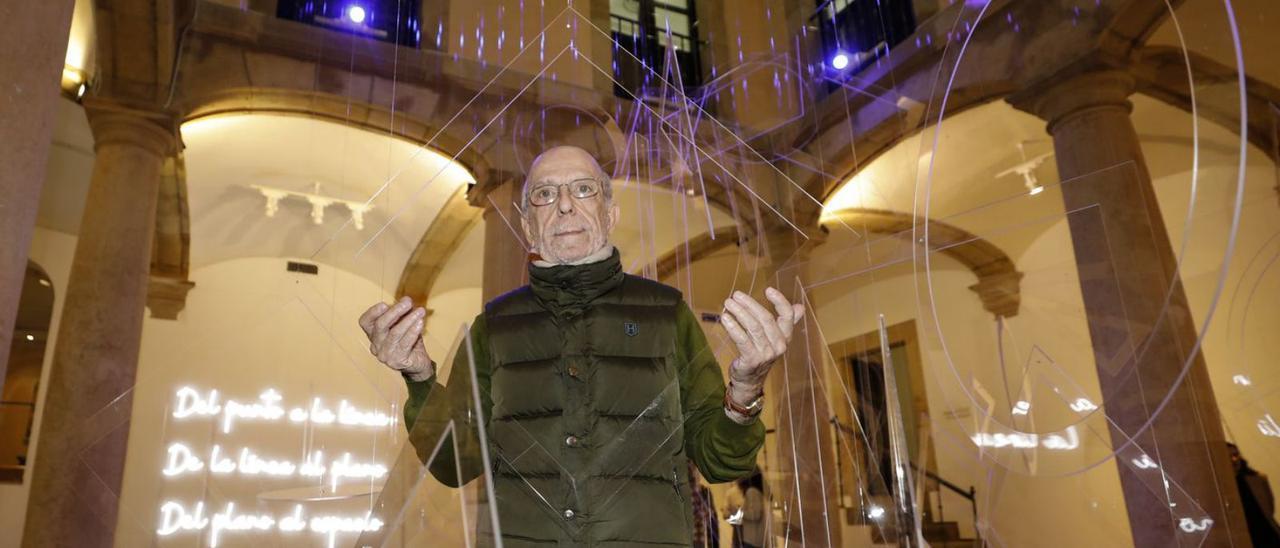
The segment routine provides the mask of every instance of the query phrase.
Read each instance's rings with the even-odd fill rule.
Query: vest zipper
[[[673,466],[672,485],[679,506],[679,510],[686,530],[692,535],[692,528],[693,524],[691,518],[692,505],[691,501],[686,501],[679,488],[679,479],[677,467]]]

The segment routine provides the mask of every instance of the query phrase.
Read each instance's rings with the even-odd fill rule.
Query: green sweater
[[[727,482],[748,475],[755,466],[756,454],[764,442],[764,426],[757,420],[745,425],[740,425],[728,418],[722,409],[725,387],[722,372],[694,315],[687,305],[680,305],[676,318],[677,348],[675,353],[680,374],[680,389],[685,420],[685,448],[703,476],[711,483]],[[404,407],[406,425],[412,431],[415,421],[433,394],[446,392],[453,405],[465,405],[471,400],[469,384],[458,379],[467,372],[468,354],[460,348],[454,359],[451,387],[442,387],[434,378],[420,382],[407,382],[409,396]],[[481,405],[487,422],[491,417],[492,401],[489,382],[490,361],[484,315],[479,314],[470,328],[471,349],[475,362]],[[431,467],[435,475],[447,484],[466,483],[448,480],[453,464],[451,443],[445,443],[436,462],[448,465]],[[436,441],[410,438],[421,454],[429,454]],[[463,474],[473,477],[476,472]]]

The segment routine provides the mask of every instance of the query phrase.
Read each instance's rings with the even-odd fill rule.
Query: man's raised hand
[[[725,312],[721,316],[721,322],[738,349],[739,356],[730,366],[730,380],[741,388],[756,389],[762,388],[764,379],[775,360],[784,353],[791,338],[794,325],[803,318],[804,308],[801,304],[792,304],[776,288],[768,287],[764,294],[773,304],[777,312],[776,317],[757,301],[744,293],[737,291],[725,302]]]
[[[421,307],[414,308],[409,297],[403,297],[392,305],[380,302],[372,306],[361,315],[358,321],[360,326],[370,340],[370,352],[383,364],[402,373],[411,381],[417,382],[429,379],[435,374],[434,364],[427,353],[423,339],[426,311]]]

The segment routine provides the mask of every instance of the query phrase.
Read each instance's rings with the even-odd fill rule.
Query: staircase
[[[984,545],[979,539],[965,538],[961,535],[958,524],[953,521],[938,522],[924,521],[921,526],[924,539],[931,548],[979,548]],[[871,544],[878,546],[885,545],[894,546],[899,545],[898,540],[899,533],[892,525],[880,526],[863,526],[869,528]]]

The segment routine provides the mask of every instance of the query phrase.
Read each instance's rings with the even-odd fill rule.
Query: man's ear
[[[537,246],[528,216],[525,212],[522,211],[520,217],[520,221],[526,242],[529,244],[530,251],[537,252]]]
[[[611,232],[616,224],[620,216],[620,210],[619,206],[615,204],[611,204],[608,211],[608,224],[607,228],[608,232]]]

